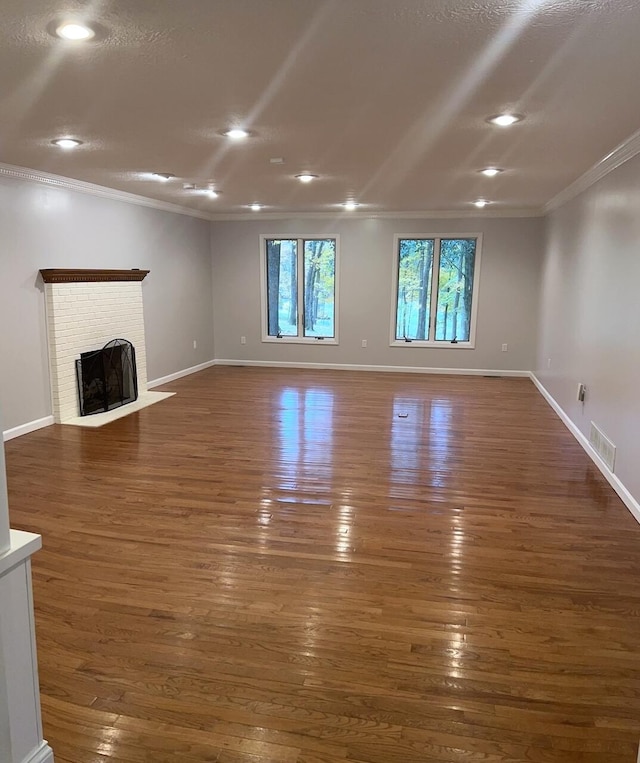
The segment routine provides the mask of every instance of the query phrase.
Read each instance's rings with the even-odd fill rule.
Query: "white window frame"
[[[475,344],[479,295],[482,246],[482,233],[432,234],[395,234],[394,239],[394,252],[392,266],[392,295],[390,335],[390,347],[414,348],[465,349],[475,349]],[[400,240],[410,240],[424,239],[434,240],[434,258],[431,287],[432,285],[431,306],[429,318],[430,336],[434,336],[434,322],[437,309],[437,289],[434,293],[433,287],[438,283],[440,260],[439,256],[440,248],[440,241],[444,239],[476,239],[472,296],[472,303],[469,341],[459,341],[455,342],[431,339],[427,340],[414,339],[409,341],[396,339],[396,326],[398,291],[398,280]]]
[[[262,342],[267,343],[315,345],[322,346],[339,344],[339,295],[340,251],[340,235],[328,233],[320,234],[308,234],[298,235],[290,234],[260,234],[260,276],[261,310]],[[334,337],[330,338],[308,337],[303,336],[304,326],[304,306],[303,291],[304,275],[298,282],[298,303],[303,308],[298,310],[297,323],[299,336],[283,336],[279,338],[268,334],[267,264],[266,259],[266,241],[279,240],[298,240],[298,252],[304,251],[302,242],[310,240],[335,240],[335,274],[334,297]]]

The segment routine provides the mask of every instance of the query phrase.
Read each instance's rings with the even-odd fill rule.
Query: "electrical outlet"
[[[362,339],[361,344],[362,348],[366,348],[367,346],[367,341],[366,339]]]
[[[193,349],[197,349],[197,341],[195,340],[193,340]]]
[[[508,350],[508,345],[507,343],[503,343],[502,346],[502,352],[507,352]]]
[[[241,336],[241,338],[240,342],[242,345],[246,345],[247,342],[246,337],[247,336]]]

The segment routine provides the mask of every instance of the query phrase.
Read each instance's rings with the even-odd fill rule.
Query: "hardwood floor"
[[[423,763],[427,761],[634,763],[640,730],[640,528],[529,380],[217,367],[166,386],[177,396],[97,430],[55,426],[6,443],[13,526],[43,534],[45,548],[34,557],[33,572],[44,726],[58,763]]]

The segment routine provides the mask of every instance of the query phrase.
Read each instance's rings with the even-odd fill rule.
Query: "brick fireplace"
[[[79,416],[79,406],[75,362],[81,353],[100,349],[108,342],[116,338],[126,339],[135,345],[138,389],[143,393],[147,387],[146,352],[143,312],[142,283],[149,270],[84,270],[48,269],[41,271],[45,286],[48,344],[54,421],[59,424]]]

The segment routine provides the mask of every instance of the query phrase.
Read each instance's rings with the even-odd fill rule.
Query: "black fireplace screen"
[[[82,353],[80,359],[76,360],[76,367],[81,416],[108,411],[136,400],[138,396],[135,349],[129,341],[122,339],[113,339],[100,350]]]

